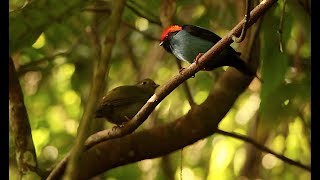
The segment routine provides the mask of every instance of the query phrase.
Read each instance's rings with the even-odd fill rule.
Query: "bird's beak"
[[[159,45],[160,46],[164,45],[163,44],[163,41],[161,41]]]
[[[155,88],[159,87],[161,85],[155,84]]]

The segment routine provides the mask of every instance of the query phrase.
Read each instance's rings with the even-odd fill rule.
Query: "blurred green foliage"
[[[60,11],[47,11],[47,6],[36,1],[24,6],[25,0],[12,0],[10,4],[10,51],[18,71],[31,126],[40,168],[45,169],[51,167],[63,157],[71,148],[89,91],[92,79],[93,69],[96,64],[97,49],[93,40],[93,29],[97,27],[97,33],[102,43],[105,30],[108,26],[108,14],[110,1],[98,1],[106,9],[98,12],[86,10],[84,4],[76,1],[66,4],[56,2],[55,7]],[[250,136],[279,153],[305,164],[310,164],[310,55],[310,8],[299,0],[287,1],[286,12],[282,14],[283,1],[279,1],[264,17],[260,31],[261,46],[260,51],[260,67],[258,71],[264,82],[253,81],[246,92],[242,94],[227,115],[219,125],[221,129]],[[108,81],[109,89],[126,84],[135,84],[138,79],[151,78],[161,85],[178,73],[173,56],[167,53],[158,45],[158,41],[152,40],[125,24],[129,24],[137,29],[160,39],[161,29],[159,17],[161,0],[128,0],[123,17],[123,23],[117,34],[117,41],[113,49],[110,71]],[[220,135],[213,135],[183,149],[183,179],[231,179],[248,176],[243,169],[250,155],[248,147],[243,141]],[[221,36],[225,35],[242,17],[244,9],[244,1],[182,0],[178,0],[174,23],[185,24],[195,24],[211,29]],[[171,121],[185,114],[190,108],[183,89],[179,87],[174,91],[156,108],[155,112],[140,128],[147,128]],[[108,171],[103,175],[104,179],[168,179],[161,165],[163,159],[157,158],[121,167]],[[259,170],[255,178],[266,179],[310,179],[309,172],[287,164],[269,154],[262,153],[256,165]],[[217,78],[221,73],[218,69],[215,74],[200,71],[195,77],[188,80],[194,100],[198,104],[203,102],[214,84],[211,80]],[[172,169],[177,180],[180,175],[180,151],[169,155]],[[283,14],[284,20],[282,40],[285,52],[280,52],[278,33],[280,18]],[[10,162],[15,162],[14,143],[10,138]],[[10,170],[10,179],[16,179],[16,167],[11,163]],[[65,13],[66,5],[77,6],[72,12]],[[261,131],[264,140],[259,139],[254,132]],[[111,128],[111,124],[105,123],[105,128]],[[259,123],[261,129],[256,129],[255,123]],[[21,11],[29,12],[22,16]],[[31,20],[31,16],[40,21]],[[27,35],[20,39],[21,34]],[[94,1],[87,4],[92,6]]]

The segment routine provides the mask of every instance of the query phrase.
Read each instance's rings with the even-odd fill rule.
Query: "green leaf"
[[[158,0],[149,0],[147,4],[146,1],[142,0],[129,0],[126,2],[126,6],[131,10],[138,15],[147,19],[152,23],[158,24],[160,25],[161,23],[159,17],[159,9],[160,1]]]
[[[46,0],[41,0],[37,1],[34,1],[19,11],[14,11],[9,14],[9,53],[12,53],[21,49],[28,46],[32,45],[40,35],[43,32],[55,22],[66,18],[76,12],[79,12],[82,7],[86,4],[86,1],[76,0],[64,1],[58,2],[60,1]]]

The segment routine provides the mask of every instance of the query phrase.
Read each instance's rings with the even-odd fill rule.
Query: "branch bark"
[[[16,72],[13,61],[11,57],[9,57],[9,124],[14,136],[16,148],[16,158],[18,166],[19,171],[21,176],[31,171],[36,172],[38,171],[37,166],[37,160],[36,153],[32,137],[31,130],[27,113],[26,108],[24,104],[23,94],[20,85]]]
[[[149,100],[136,115],[136,116],[123,127],[106,130],[97,133],[91,136],[86,142],[87,151],[82,154],[79,164],[80,169],[85,169],[85,171],[79,171],[81,179],[87,179],[112,168],[142,160],[162,156],[191,144],[201,139],[213,134],[218,124],[230,109],[237,98],[247,87],[250,83],[253,77],[244,76],[239,72],[231,68],[220,77],[213,90],[204,103],[198,106],[194,106],[187,114],[164,126],[128,135],[127,134],[131,133],[140,125],[141,125],[159,103],[171,92],[182,83],[204,67],[209,60],[219,53],[226,47],[232,43],[231,36],[240,34],[244,21],[242,20],[237,26],[230,31],[228,35],[223,38],[199,59],[198,64],[193,63],[180,74],[174,77],[161,87]],[[248,27],[255,23],[277,0],[264,0],[256,7],[251,12],[251,17],[248,23]],[[57,168],[62,171],[56,171],[53,177],[59,177],[63,172],[63,162]],[[255,70],[259,64],[257,58],[254,62],[249,62]],[[88,168],[88,164],[93,165]],[[122,137],[118,139],[115,138]]]

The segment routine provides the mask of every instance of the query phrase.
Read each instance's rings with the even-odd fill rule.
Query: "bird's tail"
[[[235,55],[231,58],[230,58],[231,60],[228,65],[229,66],[236,68],[236,69],[246,75],[251,76],[256,76],[256,72],[244,61],[239,57],[239,56]]]
[[[233,54],[233,55],[226,57],[221,58],[219,57],[215,59],[211,64],[209,61],[208,66],[205,67],[205,70],[210,71],[219,67],[226,66],[230,66],[235,68],[242,73],[249,76],[256,76],[256,74],[254,70],[244,61],[237,55]]]
[[[97,110],[94,115],[94,118],[102,118],[103,116],[103,110],[101,109],[97,109]]]
[[[232,59],[232,60],[229,65],[230,66],[234,67],[235,68],[242,73],[246,75],[252,77],[256,77],[262,84],[263,82],[263,81],[250,66],[237,55],[230,59]]]

